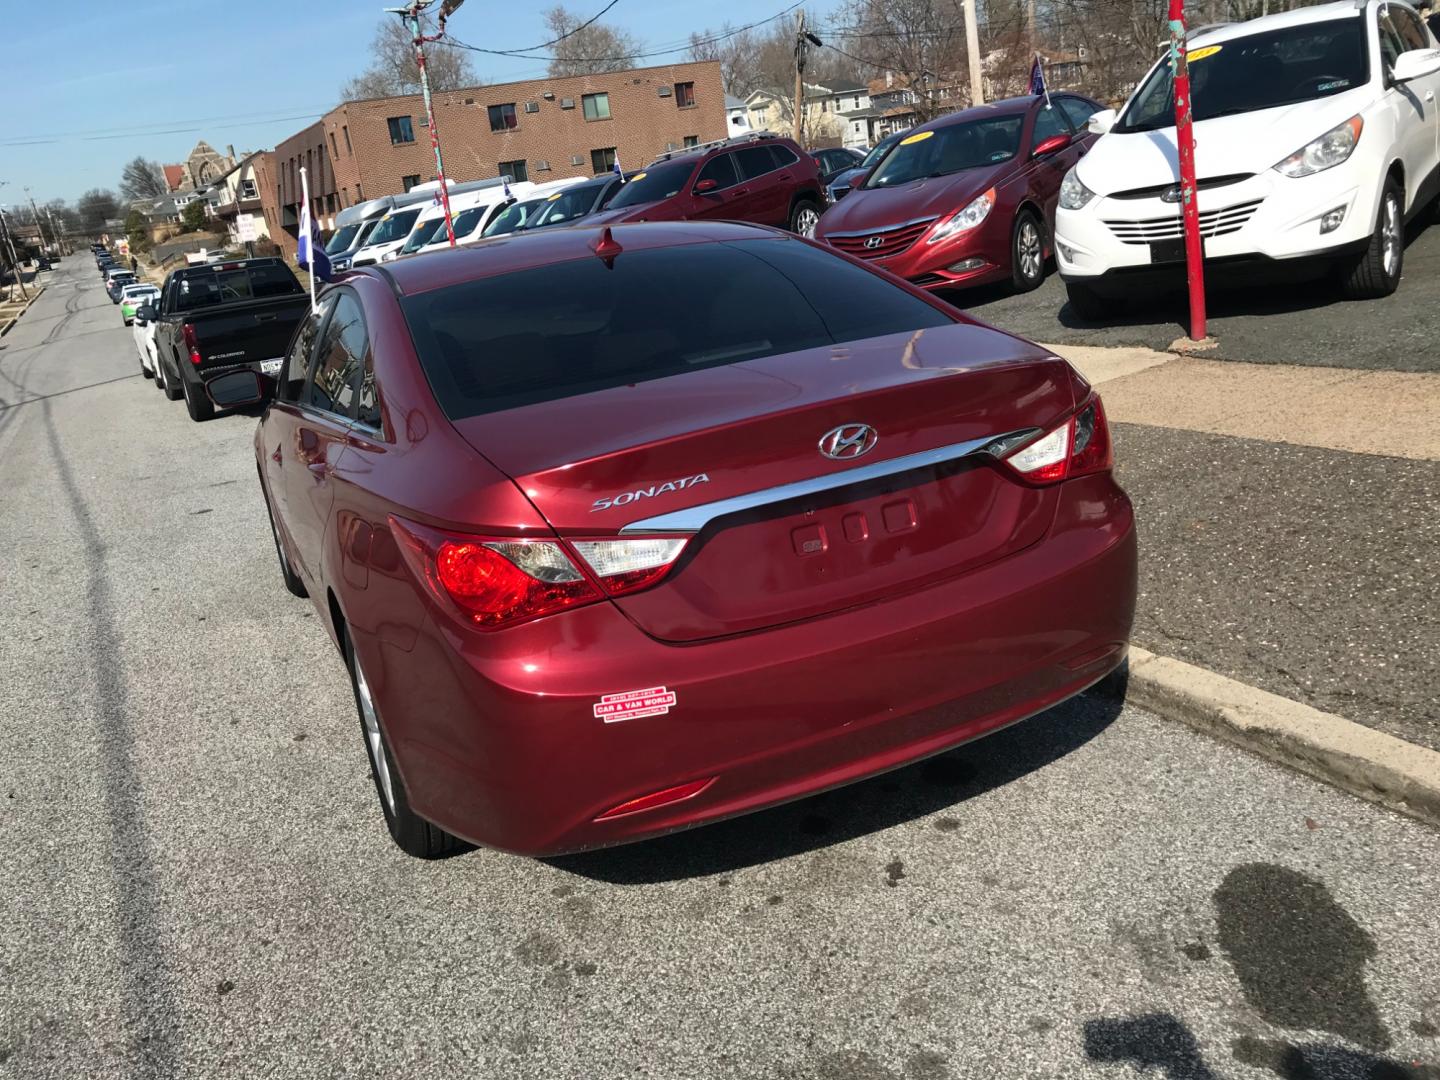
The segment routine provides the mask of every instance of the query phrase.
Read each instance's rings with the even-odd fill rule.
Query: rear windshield
[[[1356,15],[1340,19],[1280,28],[1229,40],[1218,45],[1191,47],[1187,64],[1191,82],[1192,116],[1195,121],[1276,107],[1338,94],[1365,84],[1369,78],[1364,22]],[[1118,133],[1129,133],[1174,127],[1175,119],[1173,74],[1168,63],[1160,63],[1137,92],[1114,129]]]
[[[696,158],[653,166],[647,170],[636,175],[626,183],[610,204],[609,209],[614,209],[673,198],[681,191],[695,166]]]
[[[947,175],[967,169],[989,166],[1009,160],[1017,154],[1024,114],[1018,113],[949,125],[914,133],[901,140],[870,175],[864,186],[868,188],[893,187],[920,179]]]
[[[872,272],[804,243],[768,238],[621,253],[610,266],[595,256],[474,281],[404,299],[402,306],[426,374],[441,405],[452,420],[815,347],[950,324],[948,316]]]
[[[254,299],[263,299],[298,294],[304,292],[294,274],[283,263],[189,274],[178,281],[175,293],[175,307],[177,311],[188,311],[221,304]]]

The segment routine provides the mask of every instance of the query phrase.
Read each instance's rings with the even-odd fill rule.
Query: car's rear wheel
[[[1392,294],[1398,286],[1403,269],[1404,238],[1403,189],[1393,178],[1388,178],[1383,190],[1376,222],[1364,253],[1345,268],[1340,288],[1349,299],[1374,299]]]
[[[195,387],[188,381],[181,378],[182,390],[188,414],[193,421],[202,422],[213,418],[215,414],[215,409],[212,403],[203,396],[204,391]]]
[[[295,596],[303,598],[308,597],[308,591],[304,583],[293,570],[283,547],[268,496],[264,489],[262,480],[262,497],[264,501],[284,584],[288,591]]]
[[[813,200],[805,199],[796,203],[791,213],[790,230],[796,234],[808,238],[813,236],[821,214],[821,209]]]
[[[1101,322],[1113,316],[1118,309],[1118,302],[1114,299],[1098,292],[1093,287],[1077,282],[1066,282],[1066,290],[1069,307],[1076,316],[1088,322]]]
[[[1016,218],[1012,236],[1012,283],[1018,292],[1032,291],[1044,281],[1045,245],[1043,225],[1033,211],[1027,209],[1021,211]]]
[[[157,365],[162,369],[161,386],[168,401],[174,401],[180,399],[183,393],[180,378],[172,380],[167,373],[163,373],[163,362],[157,357]]]
[[[459,847],[458,839],[416,814],[410,807],[408,795],[389,748],[370,686],[349,636],[344,633],[343,644],[372,775],[388,829],[395,843],[408,854],[418,858],[438,858]]]

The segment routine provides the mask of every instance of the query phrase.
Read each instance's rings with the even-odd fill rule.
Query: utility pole
[[[16,283],[20,286],[22,298],[29,299],[28,291],[25,286],[16,251],[3,208],[0,208],[0,236],[5,242]]]
[[[40,234],[42,250],[45,248],[46,244],[42,219],[37,208],[29,187],[27,186],[24,190],[32,210],[32,218]],[[50,243],[55,245],[56,239],[52,232]]]
[[[439,34],[427,37],[421,34],[419,15],[429,7],[433,0],[413,0],[407,7],[384,9],[389,13],[400,15],[412,36],[433,152],[435,157],[440,194],[449,245],[456,246],[455,236],[439,135],[435,119],[424,50],[424,43],[438,41],[444,37],[445,20],[462,4],[464,0],[442,0],[439,19]]]
[[[967,48],[967,60],[970,74],[971,94],[971,106],[984,104],[984,93],[983,72],[981,64],[976,8],[976,0],[964,0],[964,20]]]
[[[793,136],[795,143],[803,148],[804,116],[805,111],[803,74],[806,64],[807,42],[805,27],[805,12],[802,7],[797,16],[797,33],[795,47],[795,66],[796,70],[794,103]]]
[[[1036,0],[1026,0],[1025,11],[1025,20],[1028,51],[1035,54],[1037,46],[1036,23]]]

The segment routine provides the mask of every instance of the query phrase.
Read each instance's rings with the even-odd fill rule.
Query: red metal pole
[[[434,113],[423,46],[427,40],[437,40],[421,35],[418,17],[421,5],[417,0],[409,10],[407,18],[414,40],[414,45],[433,152],[436,160],[437,174],[446,228],[450,246],[455,247],[456,243],[440,144]]]
[[[1184,0],[1169,0],[1170,55],[1174,76],[1175,111],[1186,255],[1190,318],[1190,339],[1198,341],[1206,337],[1206,322],[1203,269],[1203,246],[1199,226],[1190,87],[1188,72],[1184,10]]]

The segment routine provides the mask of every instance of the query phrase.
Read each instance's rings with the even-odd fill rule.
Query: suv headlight
[[[933,244],[979,226],[987,217],[994,205],[996,192],[992,187],[977,197],[963,208],[939,224],[928,239],[926,243]]]
[[[1086,187],[1078,178],[1076,168],[1072,167],[1064,176],[1060,188],[1059,205],[1068,210],[1080,210],[1085,206],[1095,197],[1095,193]]]
[[[1346,161],[1352,154],[1363,130],[1363,121],[1361,115],[1356,115],[1336,126],[1273,166],[1275,170],[1288,177],[1299,178],[1323,171]]]

